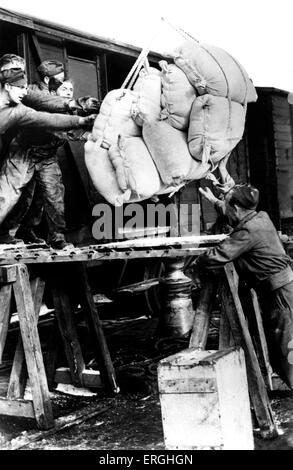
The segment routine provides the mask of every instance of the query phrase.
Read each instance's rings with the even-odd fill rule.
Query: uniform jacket
[[[278,278],[277,287],[280,287],[280,282],[284,284],[293,280],[293,274],[290,268],[290,259],[286,254],[281,241],[275,228],[267,213],[262,211],[258,213],[254,211],[239,223],[226,239],[217,246],[209,250],[198,258],[197,264],[207,270],[214,270],[225,265],[227,262],[234,261],[237,269],[252,286],[263,285],[263,280],[268,282]]]
[[[58,114],[53,114],[42,112],[38,112],[21,104],[14,106],[5,106],[4,108],[0,108],[0,135],[5,133],[8,129],[15,127],[21,127],[56,130],[64,130],[80,128],[79,120],[79,116],[74,116]]]

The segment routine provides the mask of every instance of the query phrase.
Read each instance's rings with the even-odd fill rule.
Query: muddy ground
[[[109,347],[115,367],[121,392],[113,397],[102,391],[82,390],[61,386],[51,391],[54,417],[58,418],[92,406],[100,412],[96,416],[68,429],[49,436],[43,436],[37,433],[34,421],[14,418],[0,417],[0,444],[2,449],[13,448],[14,439],[32,439],[21,449],[29,450],[164,450],[164,443],[160,404],[157,386],[156,368],[159,359],[185,348],[189,342],[184,338],[174,342],[169,339],[159,340],[156,334],[158,322],[156,318],[152,318],[132,312],[131,316],[120,315],[113,312],[113,305],[106,305],[100,310]],[[255,429],[255,450],[293,450],[293,393],[289,391],[274,391],[271,396],[271,404],[278,427],[279,435],[275,440],[262,440]],[[0,385],[1,396],[5,393],[10,367],[5,368],[5,364],[9,366],[17,334],[17,322],[10,333],[7,349],[4,355]],[[86,351],[85,358],[90,368],[95,368],[95,363],[89,346],[86,342],[85,327],[81,317],[79,324],[79,332],[82,344]],[[51,314],[44,316],[44,325],[40,327],[40,334],[46,360],[46,342],[52,327]],[[209,349],[215,346],[216,338],[215,331],[211,332]]]

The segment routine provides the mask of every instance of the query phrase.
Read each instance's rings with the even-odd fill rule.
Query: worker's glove
[[[93,97],[89,96],[85,96],[78,99],[77,102],[83,112],[83,113],[88,114],[98,113],[100,109],[100,101],[97,99]]]
[[[97,114],[92,114],[92,115],[84,117],[80,117],[79,119],[79,123],[81,128],[84,128],[88,130],[91,130],[93,126],[95,120],[97,116]]]

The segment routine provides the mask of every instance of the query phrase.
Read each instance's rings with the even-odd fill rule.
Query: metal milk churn
[[[164,278],[161,282],[161,286],[163,299],[163,307],[159,324],[159,333],[161,337],[166,336],[180,337],[188,334],[192,327],[194,317],[194,313],[191,296],[191,280],[183,273],[184,263],[184,259],[177,258],[175,259],[167,259],[165,265],[166,269]]]

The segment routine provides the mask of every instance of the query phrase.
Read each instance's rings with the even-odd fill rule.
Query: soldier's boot
[[[45,244],[45,240],[41,238],[37,237],[37,236],[32,229],[30,229],[21,227],[17,230],[16,235],[18,236],[26,243],[41,244]]]
[[[48,243],[51,247],[55,249],[74,248],[74,246],[66,241],[64,234],[60,233],[52,233],[48,238]]]
[[[0,244],[13,244],[24,243],[24,241],[13,236],[7,231],[8,232],[0,232]]]

